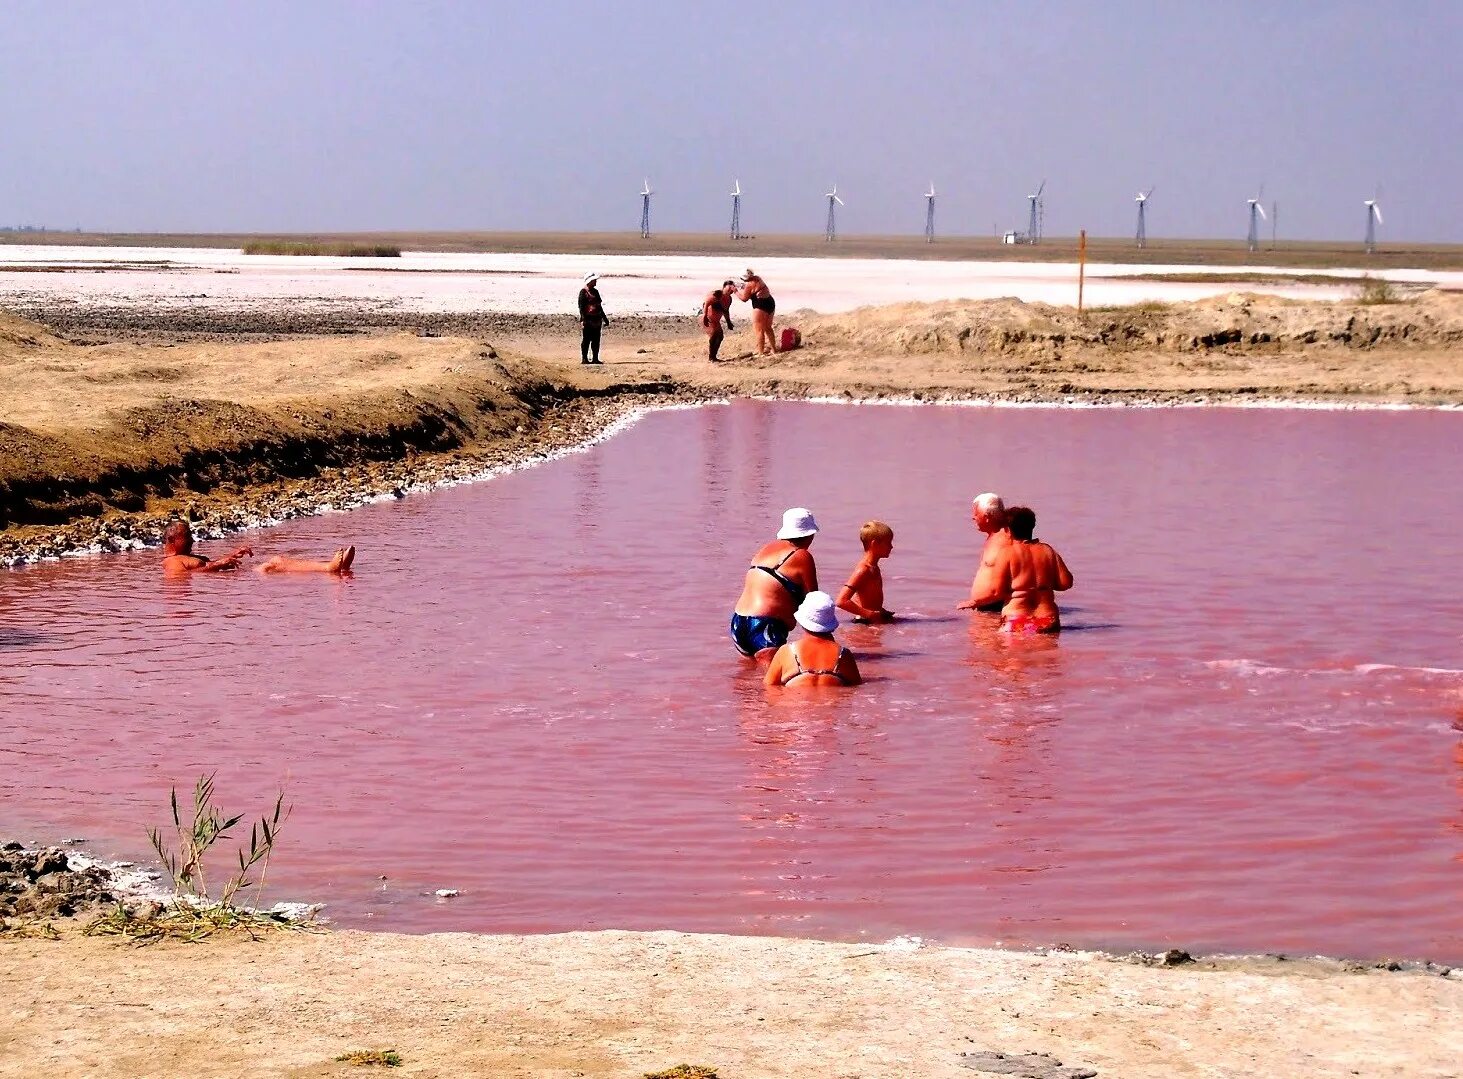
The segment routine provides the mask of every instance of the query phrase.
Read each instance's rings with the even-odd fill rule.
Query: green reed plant
[[[199,776],[194,786],[192,810],[186,821],[180,808],[176,786],[169,791],[173,828],[172,843],[168,842],[158,828],[149,829],[148,835],[152,845],[172,879],[176,894],[207,906],[234,907],[236,897],[245,890],[254,889],[256,895],[262,893],[269,862],[281,827],[294,807],[285,805],[283,789],[279,792],[272,810],[252,825],[247,849],[241,844],[236,851],[238,869],[225,879],[217,898],[210,894],[204,863],[210,850],[243,820],[243,814],[226,818],[214,801],[216,773]]]

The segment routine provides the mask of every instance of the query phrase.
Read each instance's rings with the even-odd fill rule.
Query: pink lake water
[[[282,782],[295,806],[270,873],[270,898],[322,900],[337,923],[386,929],[530,932],[608,927],[881,939],[907,933],[947,942],[1299,952],[1463,960],[1463,602],[1463,500],[1457,494],[1463,415],[1433,412],[920,408],[745,402],[655,414],[594,449],[481,483],[283,525],[249,537],[260,553],[310,554],[353,541],[361,550],[354,579],[266,578],[250,573],[164,582],[154,550],[0,573],[0,834],[44,841],[83,836],[98,853],[146,861],[145,827],[165,822],[168,789],[215,769],[225,807],[258,813]],[[767,692],[724,635],[746,563],[789,504],[813,507],[824,530],[813,547],[823,584],[837,588],[857,559],[857,526],[878,515],[897,530],[886,572],[889,605],[910,618],[887,627],[845,627],[870,682],[859,691]],[[1076,575],[1060,640],[1002,641],[988,616],[957,615],[980,545],[967,517],[971,496],[988,488],[1029,504]]]

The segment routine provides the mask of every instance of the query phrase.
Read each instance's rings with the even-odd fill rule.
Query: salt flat
[[[694,315],[705,292],[746,267],[731,257],[706,256],[407,253],[392,259],[245,255],[235,249],[0,246],[0,304],[50,302],[90,306],[168,308],[200,304],[225,309],[275,303],[310,311],[360,304],[427,313],[486,312],[548,314],[571,311],[585,271],[597,272],[609,314]],[[772,287],[782,313],[805,308],[832,314],[880,304],[1006,297],[1057,304],[1076,303],[1076,264],[772,257],[753,264]],[[1085,300],[1089,306],[1192,300],[1241,290],[1299,299],[1343,300],[1355,291],[1345,285],[1237,284],[1226,278],[1236,272],[1208,266],[1088,264]],[[1371,272],[1373,276],[1463,288],[1463,272],[1402,269]],[[1213,282],[1179,282],[1129,279],[1150,274],[1208,274]],[[1281,267],[1249,266],[1245,273],[1303,274],[1310,271]],[[1364,268],[1328,270],[1330,276],[1362,276]]]

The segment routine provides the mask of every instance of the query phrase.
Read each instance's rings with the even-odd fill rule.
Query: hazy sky
[[[1462,0],[1224,2],[1220,0],[950,0],[741,3],[416,3],[0,0],[0,222],[117,230],[636,229],[642,176],[651,177],[657,231],[724,231],[733,177],[741,177],[745,232],[821,232],[825,192],[835,181],[846,201],[839,223],[844,232],[920,232],[925,185],[936,182],[940,230],[975,234],[1025,224],[1025,195],[1047,177],[1047,233],[1131,234],[1136,190],[1154,184],[1149,236],[1244,236],[1246,201],[1264,181],[1284,238],[1361,238],[1366,199],[1381,182],[1385,238],[1463,242]]]

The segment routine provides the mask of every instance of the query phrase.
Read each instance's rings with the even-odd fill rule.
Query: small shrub
[[[1390,304],[1400,302],[1400,298],[1396,289],[1391,282],[1383,278],[1374,278],[1369,275],[1363,275],[1357,287],[1357,302],[1366,305]]]
[[[359,1066],[371,1066],[400,1067],[404,1063],[401,1057],[394,1049],[382,1050],[357,1049],[343,1054],[335,1058],[336,1061]]]

